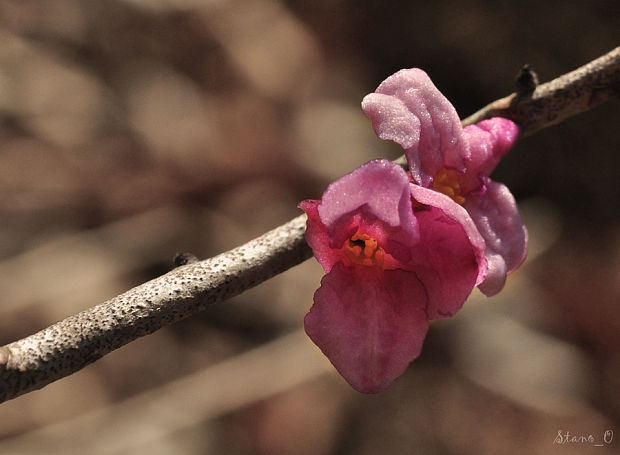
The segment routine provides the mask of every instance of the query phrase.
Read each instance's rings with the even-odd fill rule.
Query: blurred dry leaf
[[[0,48],[0,109],[13,113],[23,118],[27,125],[42,137],[57,146],[70,149],[86,145],[92,136],[96,135],[98,127],[107,109],[106,100],[110,95],[87,68],[83,68],[68,61],[63,61],[47,52],[43,49],[5,31],[0,30],[0,40],[4,44]]]
[[[302,23],[295,18],[283,5],[273,0],[232,0],[217,3],[204,9],[203,19],[241,74],[262,94],[277,99],[294,99],[304,94],[308,86],[320,71],[320,54],[313,38]]]
[[[171,382],[162,387],[139,394],[120,403],[98,409],[72,420],[53,424],[19,437],[0,442],[0,450],[10,453],[36,452],[42,447],[46,447],[47,453],[77,454],[83,452],[85,445],[92,454],[108,454],[129,453],[165,438],[170,434],[263,399],[332,371],[332,367],[301,331],[293,333],[275,341],[186,377]]]
[[[207,157],[205,150],[213,150],[213,136],[217,127],[215,120],[215,113],[208,110],[208,99],[199,87],[189,79],[165,66],[152,62],[137,62],[123,69],[123,73],[120,77],[127,102],[129,119],[130,123],[146,142],[149,149],[153,151],[156,158],[166,164],[173,163],[177,166],[196,166],[203,167]]]

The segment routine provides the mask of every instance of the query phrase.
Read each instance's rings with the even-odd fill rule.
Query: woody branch
[[[103,303],[65,319],[37,333],[0,348],[0,403],[39,388],[75,372],[121,346],[172,323],[198,313],[207,306],[230,298],[302,262],[312,255],[304,239],[306,216],[302,215],[246,244],[212,258],[179,267],[164,275],[141,285]],[[560,122],[569,117],[588,110],[617,95],[620,90],[620,46],[605,55],[573,71],[542,85],[536,85],[534,75],[526,70],[521,73],[516,92],[492,103],[461,122],[466,126],[494,116],[506,117],[519,124],[524,136]]]

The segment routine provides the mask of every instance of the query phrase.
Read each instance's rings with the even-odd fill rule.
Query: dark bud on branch
[[[533,69],[531,68],[529,64],[525,64],[519,72],[515,80],[515,84],[516,92],[518,97],[525,97],[531,95],[535,90],[538,84],[538,79],[537,75]]]
[[[198,262],[198,258],[194,255],[188,252],[177,252],[174,257],[173,260],[174,266],[177,267]]]

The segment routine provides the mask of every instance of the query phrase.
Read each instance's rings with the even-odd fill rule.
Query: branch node
[[[525,64],[521,69],[518,74],[515,80],[515,86],[516,92],[518,97],[526,97],[532,94],[535,90],[539,83],[537,74],[529,64]]]
[[[177,252],[174,257],[173,260],[174,266],[177,267],[198,262],[199,260],[196,256],[191,253],[187,252]]]
[[[10,351],[8,348],[4,347],[0,347],[0,367],[8,364],[10,356]]]

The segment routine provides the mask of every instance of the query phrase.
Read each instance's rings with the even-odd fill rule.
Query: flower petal
[[[423,287],[414,274],[399,270],[380,272],[376,269],[363,267],[349,268],[337,263],[324,278],[314,297],[314,304],[305,318],[305,330],[314,343],[321,349],[340,373],[356,390],[366,393],[376,393],[384,390],[405,371],[409,363],[419,355],[428,327],[426,312],[426,295]]]
[[[427,311],[430,320],[451,316],[459,310],[475,286],[485,279],[487,271],[487,262],[484,256],[485,242],[467,211],[447,196],[435,191],[411,184],[412,196],[420,203],[428,205],[424,209],[416,210],[415,214],[419,222],[420,240],[412,249],[410,266],[424,285],[429,299]]]
[[[370,161],[329,185],[318,207],[318,213],[329,234],[332,248],[340,247],[351,234],[352,218],[361,211],[365,212],[364,221],[371,232],[367,233],[382,241],[387,240],[388,234],[391,239],[409,246],[418,240],[417,224],[411,208],[408,175],[400,166],[384,159]]]
[[[420,136],[420,121],[416,115],[410,111],[403,101],[394,96],[376,92],[366,96],[362,102],[362,108],[371,119],[376,133],[381,140],[390,140],[398,144],[404,149],[409,149],[417,146]]]
[[[424,71],[415,68],[401,70],[389,77],[379,85],[375,93],[367,95],[362,102],[362,108],[371,119],[375,131],[381,139],[394,141],[402,146],[405,150],[414,181],[424,186],[430,185],[432,179],[442,168],[449,167],[464,172],[464,161],[467,157],[467,150],[462,137],[462,127],[457,113],[452,105],[438,90]]]
[[[519,132],[518,126],[510,120],[499,117],[495,117],[464,128],[463,133],[469,152],[469,157],[466,163],[467,171],[461,182],[461,189],[464,194],[477,189],[481,184],[481,176],[488,177],[495,168],[501,159],[510,149],[517,139]]]
[[[329,237],[325,226],[320,219],[318,211],[319,200],[305,200],[299,203],[299,207],[306,212],[308,217],[305,235],[306,240],[313,251],[314,256],[326,272],[329,272],[334,264],[340,260],[342,256],[339,251],[331,248],[329,244]]]
[[[477,195],[471,193],[464,206],[470,214],[486,243],[485,255],[489,264],[489,268],[486,279],[479,286],[480,290],[488,296],[496,294],[503,288],[507,274],[511,272],[521,264],[525,258],[527,250],[528,236],[514,198],[506,186],[486,178],[486,193]]]

